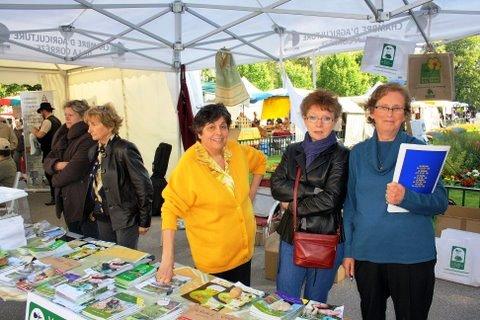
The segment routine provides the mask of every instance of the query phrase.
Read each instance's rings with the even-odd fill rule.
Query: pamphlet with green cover
[[[182,304],[174,300],[170,300],[169,302],[163,305],[155,304],[146,307],[134,314],[126,318],[126,320],[149,320],[162,319],[166,318],[171,319],[175,318],[182,312],[181,308]]]
[[[101,320],[108,319],[116,319],[135,313],[140,308],[144,306],[143,298],[123,292],[120,292],[110,297],[105,299],[94,303],[86,307],[82,312],[85,315],[93,319],[97,319]]]
[[[156,271],[157,263],[152,265],[147,263],[143,263],[130,270],[128,270],[120,274],[115,277],[115,284],[120,287],[124,288],[128,288],[133,285],[138,283],[149,277],[152,273]]]
[[[260,319],[290,319],[294,317],[303,308],[303,304],[291,304],[285,301],[280,297],[276,294],[271,294],[263,298],[255,300],[252,304],[250,308],[250,314]]]

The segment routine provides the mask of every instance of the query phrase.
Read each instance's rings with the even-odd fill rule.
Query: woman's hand
[[[355,260],[352,258],[344,258],[342,264],[345,270],[347,277],[349,277],[352,281],[355,276],[355,270],[354,272],[355,266]]]
[[[138,229],[139,235],[143,235],[147,233],[149,230],[148,226],[147,228],[143,227],[139,227]]]
[[[173,265],[174,265],[173,261],[170,261],[164,258],[161,262],[156,274],[156,281],[160,283],[169,284],[174,274],[173,273]]]
[[[55,172],[56,171],[61,171],[67,166],[69,162],[56,162],[54,165]]]
[[[401,203],[403,201],[405,194],[405,187],[400,184],[395,182],[390,182],[392,183],[387,184],[386,195],[385,193],[386,202],[389,204],[397,205]]]

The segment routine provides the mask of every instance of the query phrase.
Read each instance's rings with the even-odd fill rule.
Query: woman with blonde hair
[[[153,188],[148,173],[143,164],[143,160],[136,146],[118,135],[122,120],[111,103],[91,108],[86,114],[85,118],[89,128],[89,132],[98,144],[90,148],[89,157],[94,162],[91,174],[91,188],[94,201],[94,215],[97,220],[100,239],[135,249],[137,245],[139,235],[145,234],[149,230],[151,219],[151,208]]]

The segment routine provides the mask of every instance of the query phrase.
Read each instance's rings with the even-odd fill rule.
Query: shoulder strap
[[[293,231],[295,232],[297,229],[297,211],[298,191],[298,187],[301,174],[301,170],[300,166],[297,166],[295,182],[294,181],[293,200],[292,212],[293,218]]]

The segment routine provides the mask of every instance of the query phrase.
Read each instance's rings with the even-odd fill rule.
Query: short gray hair
[[[90,107],[88,104],[89,103],[85,100],[70,100],[65,103],[63,107],[64,109],[69,108],[70,108],[75,112],[81,116],[83,119],[83,117],[85,113]]]

